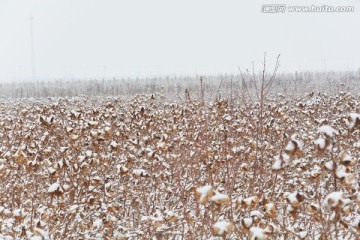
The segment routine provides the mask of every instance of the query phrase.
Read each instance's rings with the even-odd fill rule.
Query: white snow
[[[343,204],[345,201],[345,194],[343,192],[339,191],[337,192],[333,192],[328,195],[325,199],[325,204],[331,207],[335,207],[339,205],[341,205],[340,200]]]
[[[325,163],[325,168],[329,170],[333,170],[333,161],[329,161]]]
[[[268,235],[266,234],[264,229],[257,227],[251,227],[250,230],[250,240],[266,240],[268,237]]]
[[[285,146],[285,151],[292,152],[294,151],[296,146],[295,145],[293,142],[294,141],[289,141],[286,147]]]
[[[131,237],[131,235],[126,235],[119,232],[116,232],[115,235],[115,239],[126,239]]]
[[[159,216],[158,217],[148,216],[142,216],[141,219],[142,222],[152,221],[155,222],[160,222],[164,221],[163,217]]]
[[[98,122],[96,121],[90,121],[88,122],[90,126],[97,126],[98,124]]]
[[[326,136],[331,138],[335,136],[335,135],[339,135],[339,132],[335,129],[332,127],[328,125],[323,125],[325,126],[321,126],[318,130],[319,133],[322,133],[326,135]]]
[[[56,171],[57,170],[51,167],[49,168],[48,169],[49,174],[54,174]]]
[[[166,211],[167,218],[168,217],[178,216],[172,211]]]
[[[96,176],[92,178],[92,180],[97,181],[101,182],[100,181],[103,179],[99,176]]]
[[[33,236],[29,239],[32,240],[43,240],[43,237],[41,236]],[[10,239],[12,239],[11,237]]]
[[[355,175],[352,173],[347,173],[347,176],[346,174],[344,181],[345,179],[345,184],[350,185],[352,185],[356,183]]]
[[[52,193],[58,191],[60,188],[60,184],[57,182],[53,183],[48,189],[48,193]]]
[[[297,197],[300,194],[296,191],[292,193],[286,192],[285,191],[284,195],[289,203],[290,203],[292,207],[297,207],[299,203],[299,201]]]
[[[266,205],[265,203],[265,208],[266,212],[273,211],[271,210],[276,208],[275,207],[274,203],[267,203]]]
[[[142,169],[134,169],[133,172],[134,175],[138,177],[147,175],[147,174],[146,170]]]
[[[100,219],[96,219],[93,224],[94,227],[99,228],[103,225],[103,220],[99,218]]]
[[[259,211],[257,210],[253,210],[250,214],[251,217],[259,217],[259,218],[263,217],[263,214]]]
[[[340,161],[343,163],[350,163],[352,160],[351,154],[350,156],[347,151],[344,150],[340,153],[339,158],[340,156]]]
[[[246,163],[242,163],[240,166],[241,169],[246,169],[250,166]]]
[[[216,191],[214,197],[213,195],[210,199],[210,201],[212,201],[219,204],[221,203],[225,203],[229,201],[230,199],[228,195],[220,193]]]
[[[310,173],[311,176],[314,177],[315,177],[321,174],[322,170],[321,167],[317,166],[316,164],[313,168],[313,169]]]
[[[69,209],[68,211],[71,212],[75,212],[76,208],[77,210],[79,206],[77,205],[72,205]]]
[[[353,146],[353,147],[358,148],[360,148],[360,141],[358,141],[354,143]]]
[[[110,144],[110,145],[112,148],[116,148],[118,145],[116,141],[112,141]]]
[[[213,226],[213,230],[214,229],[216,230],[216,234],[220,235],[224,235],[222,234],[227,233],[231,231],[233,227],[232,223],[225,221],[220,221],[216,222]]]
[[[70,137],[72,140],[75,140],[79,139],[80,136],[75,134],[71,134]]]
[[[276,158],[272,166],[272,170],[280,170],[282,167],[282,160],[281,162],[280,158],[277,159]]]
[[[258,199],[258,197],[256,196],[251,196],[253,197],[249,197],[245,199],[243,199],[239,198],[238,201],[243,201],[241,202],[245,203],[246,206],[249,206],[253,203],[257,203]]]
[[[291,137],[291,139],[286,146],[285,149],[286,152],[290,152],[292,155],[298,148],[301,152],[303,145],[303,143],[297,139],[298,134],[293,134]]]
[[[253,223],[253,219],[251,218],[244,218],[243,221],[244,225],[248,228],[250,228],[251,227]]]
[[[70,147],[60,147],[60,152],[62,153],[66,152],[69,148]]]
[[[343,165],[339,165],[336,170],[336,177],[338,178],[342,178],[346,176],[347,175],[346,171],[346,167]]]
[[[354,183],[355,183],[355,178],[354,174],[350,173],[347,172],[347,168],[343,165],[339,165],[336,170],[336,177],[340,179],[344,179],[345,183],[345,184],[350,185]]]
[[[86,156],[88,157],[92,157],[93,156],[93,152],[89,150],[88,149],[85,153]]]
[[[356,217],[351,225],[356,228],[358,228],[360,225],[360,217],[357,217],[357,219]]]
[[[290,156],[285,153],[281,155],[283,161],[287,163],[290,161]],[[279,157],[280,159],[280,156]]]
[[[318,139],[314,141],[314,143],[318,148],[319,149],[324,150],[326,145],[325,139],[320,137],[319,139],[318,137]]]
[[[347,126],[349,129],[353,129],[355,127],[357,119],[360,119],[360,114],[356,113],[351,113],[348,115],[348,119],[345,120],[345,122]]]
[[[13,216],[16,217],[20,217],[21,215],[21,209],[17,209],[13,211]]]
[[[211,240],[223,240],[223,238],[218,236],[212,236],[208,239]]]
[[[48,239],[48,234],[45,230],[38,228],[34,228],[34,236],[30,238],[32,240],[43,239],[41,240]]]
[[[300,238],[302,239],[306,238],[306,237],[308,234],[308,232],[306,231],[301,231],[299,234]]]
[[[224,114],[226,115],[223,115],[222,119],[223,117],[223,120],[230,121],[232,120],[232,117],[228,114]]]
[[[205,200],[209,195],[212,190],[212,186],[208,185],[206,186],[204,186],[196,189],[196,192],[200,195],[199,200],[200,202],[204,202]]]
[[[157,144],[157,148],[160,149],[165,149],[166,147],[166,142],[162,141],[159,141]]]

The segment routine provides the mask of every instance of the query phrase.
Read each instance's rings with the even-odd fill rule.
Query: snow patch
[[[319,133],[323,133],[324,134],[328,137],[332,138],[336,135],[339,135],[339,132],[335,129],[332,127],[328,125],[323,125],[325,126],[321,126],[318,130]]]

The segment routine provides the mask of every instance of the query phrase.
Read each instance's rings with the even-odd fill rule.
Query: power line
[[[33,17],[31,16],[29,17],[30,27],[30,33],[31,49],[31,63],[32,77],[32,81],[35,81],[36,77],[35,59],[34,42],[33,25]]]

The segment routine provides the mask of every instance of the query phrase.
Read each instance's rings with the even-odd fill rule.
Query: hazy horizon
[[[261,13],[262,4],[284,4],[276,1],[228,1],[224,2],[199,0],[195,2],[187,0],[170,2],[165,0],[143,1],[102,1],[94,0],[62,1],[20,0],[14,1],[0,0],[0,81],[14,81],[29,80],[33,78],[32,67],[30,15],[33,19],[33,27],[35,78],[41,80],[64,79],[150,77],[156,76],[238,74],[238,67],[251,69],[253,60],[257,71],[261,70],[264,53],[267,52],[267,69],[272,70],[277,55],[281,54],[279,72],[310,71],[344,71],[351,70],[358,71],[360,67],[360,34],[355,27],[360,18],[360,3],[356,1],[300,1],[286,1],[286,5],[309,5],[354,6],[354,12],[348,13]]]

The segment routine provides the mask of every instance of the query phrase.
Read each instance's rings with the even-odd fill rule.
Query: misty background
[[[107,0],[103,1],[97,0],[58,1],[52,0],[0,0],[0,82],[13,82],[33,80],[47,80],[100,79],[177,76],[186,76],[228,74],[238,74],[238,66],[244,69],[250,68],[253,60],[257,69],[261,67],[265,51],[270,69],[277,55],[281,53],[281,72],[308,71],[357,71],[360,66],[360,32],[356,29],[360,19],[360,1],[241,1],[187,0],[179,1],[157,0],[148,1],[142,0],[123,1]],[[268,3],[294,5],[311,5],[354,6],[356,10],[352,13],[287,13],[270,14],[261,13],[261,6]],[[34,55],[32,56],[31,29],[30,17],[32,17]],[[34,62],[34,75],[32,66]]]

